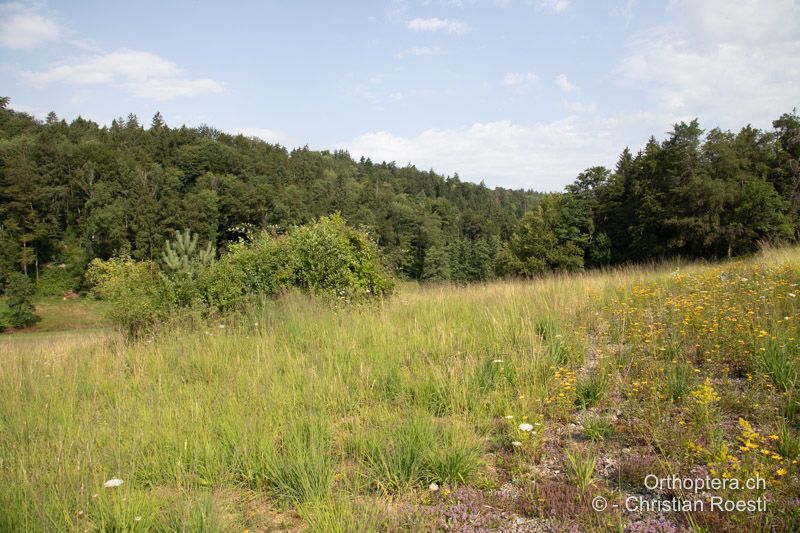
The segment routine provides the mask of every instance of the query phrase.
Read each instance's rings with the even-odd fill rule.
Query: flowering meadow
[[[157,337],[129,340],[109,331],[38,336],[0,336],[0,531],[632,531],[800,531],[800,312],[800,248],[765,251],[748,259],[713,264],[673,263],[464,287],[404,285],[384,303],[337,307],[295,293],[204,322],[165,328]]]

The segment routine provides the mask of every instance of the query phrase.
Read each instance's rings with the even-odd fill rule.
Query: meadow
[[[0,335],[0,531],[429,531],[739,531],[798,530],[800,432],[799,349],[800,248],[769,250],[747,259],[714,264],[672,263],[468,286],[406,284],[381,304],[335,306],[296,293],[253,305],[210,322],[166,327],[156,336],[132,341],[91,318],[84,321],[99,326],[71,331]],[[764,499],[766,511],[677,511],[626,509],[627,499],[707,501],[713,496],[732,501]],[[647,476],[763,480],[759,487],[691,491],[667,487],[648,488]],[[599,496],[609,504],[603,510],[592,508]]]

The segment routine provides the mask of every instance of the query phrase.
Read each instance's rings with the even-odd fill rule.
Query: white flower
[[[513,419],[513,415],[507,415],[503,418],[510,420]]]
[[[429,485],[429,490],[432,492],[438,491],[439,489],[439,487],[437,483],[434,482]]]
[[[135,518],[134,516],[134,521],[138,522],[142,520],[142,517],[140,516],[136,516]]]
[[[226,326],[223,324],[219,324],[218,327],[220,329],[225,329]]]
[[[794,298],[797,296],[793,293],[788,293],[788,297],[789,296],[793,298]]]
[[[112,488],[117,487],[123,484],[123,480],[116,478],[112,478],[104,483],[104,487],[108,488]]]
[[[512,441],[512,446],[517,447],[523,446],[521,445],[523,444],[519,441]]]
[[[259,324],[260,323],[256,322],[255,321],[254,326],[258,326]]]
[[[493,363],[503,363],[503,360],[501,359],[495,359],[494,358]]]
[[[519,429],[523,431],[529,432],[533,430],[533,425],[532,425],[529,423],[523,423],[519,425]]]

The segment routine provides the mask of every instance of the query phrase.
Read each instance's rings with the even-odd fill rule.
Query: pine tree
[[[162,256],[163,262],[170,276],[181,279],[195,279],[203,269],[210,265],[216,255],[216,250],[210,241],[204,249],[198,248],[199,234],[193,234],[187,229],[183,232],[176,231],[174,243],[167,239]]]

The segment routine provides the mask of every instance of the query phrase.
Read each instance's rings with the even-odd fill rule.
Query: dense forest
[[[313,151],[306,147],[291,150],[256,139],[224,133],[209,126],[170,128],[157,113],[147,128],[132,114],[105,127],[78,117],[69,124],[52,113],[43,121],[10,109],[8,97],[0,100],[0,282],[19,271],[38,283],[41,294],[79,288],[88,262],[123,255],[142,260],[159,260],[166,240],[177,230],[188,229],[223,255],[230,244],[263,229],[278,234],[338,211],[349,225],[365,229],[380,248],[389,267],[400,277],[423,280],[473,281],[502,276],[531,276],[554,270],[568,270],[675,256],[716,258],[752,252],[760,243],[794,241],[800,224],[800,119],[794,111],[774,121],[772,132],[745,127],[738,133],[714,129],[704,133],[697,121],[677,124],[663,142],[652,138],[638,154],[624,149],[615,168],[593,167],[580,174],[564,193],[495,189],[407,166],[352,159],[346,151]]]

